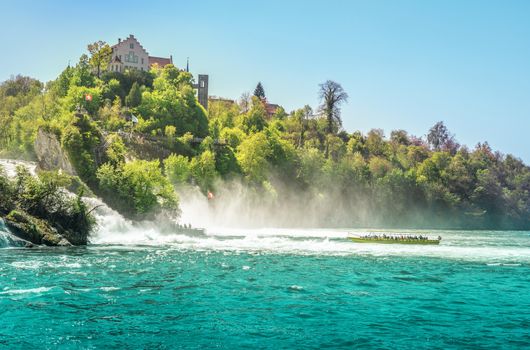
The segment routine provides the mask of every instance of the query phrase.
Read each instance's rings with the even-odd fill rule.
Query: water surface
[[[207,237],[164,236],[149,232],[130,232],[130,240],[115,244],[126,232],[115,234],[102,232],[94,238],[95,244],[86,248],[36,249],[8,248],[0,249],[0,348],[28,349],[57,348],[67,349],[178,348],[245,348],[268,349],[310,348],[457,349],[521,349],[530,347],[530,234],[526,232],[432,232],[445,238],[440,246],[423,246],[356,244],[344,240],[348,232],[343,230],[231,230],[212,230]]]

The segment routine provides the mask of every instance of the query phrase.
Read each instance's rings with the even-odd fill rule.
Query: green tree
[[[266,180],[269,163],[267,159],[270,156],[271,152],[267,138],[263,132],[257,132],[246,139],[239,145],[236,157],[241,167],[248,180],[256,183],[260,183]]]
[[[252,100],[253,101],[251,109],[246,113],[245,113],[240,116],[239,122],[241,129],[248,133],[258,132],[264,129],[267,125],[266,118],[266,112],[262,102],[256,97],[253,97]]]
[[[325,115],[327,122],[327,133],[334,133],[342,124],[340,105],[348,101],[348,94],[344,90],[340,84],[330,80],[329,80],[319,85],[320,87],[319,95],[321,100],[321,104],[319,110]]]
[[[127,106],[132,108],[136,107],[140,105],[142,100],[142,93],[140,88],[137,82],[134,82],[129,93],[126,98],[126,104]]]
[[[172,183],[176,185],[185,183],[189,180],[191,172],[191,166],[189,160],[185,156],[172,154],[163,161],[165,174]]]
[[[87,46],[88,50],[91,55],[89,62],[92,67],[95,71],[98,78],[100,77],[102,70],[106,70],[109,64],[112,57],[112,48],[108,44],[103,41],[97,41]]]
[[[191,167],[191,172],[194,179],[201,189],[205,192],[212,189],[217,173],[216,174],[215,161],[215,156],[212,151],[206,150],[199,156],[192,159],[190,167]]]
[[[266,98],[264,89],[261,82],[258,82],[258,83],[254,91],[254,96],[259,98],[260,99],[264,99]]]
[[[309,105],[305,105],[302,109],[299,109],[294,112],[294,118],[298,125],[298,129],[299,135],[297,143],[298,147],[303,147],[305,140],[305,134],[308,128],[309,119],[313,116],[313,110]]]
[[[98,169],[97,174],[100,188],[107,194],[107,198],[113,206],[117,207],[127,215],[136,218],[143,218],[151,216],[164,211],[172,216],[179,216],[178,199],[169,180],[163,175],[159,166],[159,161],[136,160],[119,166],[113,166],[109,163],[104,164]]]

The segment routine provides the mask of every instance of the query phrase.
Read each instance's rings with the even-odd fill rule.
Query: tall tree
[[[101,71],[107,69],[108,66],[112,57],[112,50],[110,46],[106,42],[102,41],[97,41],[87,46],[88,50],[91,55],[89,62],[92,67],[96,72],[99,79]]]
[[[320,85],[320,94],[321,104],[319,108],[320,112],[323,113],[327,120],[327,130],[328,134],[333,133],[335,125],[341,126],[342,124],[340,107],[342,103],[347,102],[348,98],[348,94],[344,90],[340,84],[330,80],[329,80]]]
[[[137,82],[134,82],[128,95],[126,98],[126,103],[128,107],[136,107],[140,105],[141,103],[142,97],[142,93],[140,88]]]
[[[299,128],[299,130],[298,147],[302,147],[304,143],[305,139],[305,133],[308,126],[308,124],[307,126],[309,120],[313,114],[313,110],[312,109],[309,105],[305,105],[303,108],[299,109],[294,112],[294,116]]]
[[[252,100],[249,92],[244,92],[241,96],[238,102],[239,105],[242,113],[246,113],[250,109],[252,102]]]
[[[429,131],[427,136],[427,140],[430,146],[435,150],[441,150],[450,151],[453,155],[459,147],[459,144],[455,140],[454,135],[452,135],[442,121],[435,124]]]
[[[254,91],[254,96],[255,96],[261,99],[265,99],[266,98],[264,89],[261,83],[262,82],[258,82],[258,83]]]

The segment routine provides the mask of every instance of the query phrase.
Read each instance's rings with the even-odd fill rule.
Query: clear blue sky
[[[71,61],[74,65],[89,43],[100,39],[112,43],[133,33],[152,55],[173,56],[176,64],[182,67],[189,55],[192,73],[209,73],[211,85],[210,94],[233,98],[253,89],[261,80],[270,101],[282,105],[289,111],[307,104],[315,107],[318,103],[318,84],[328,79],[339,81],[351,97],[343,112],[344,127],[349,131],[383,128],[387,135],[394,129],[401,128],[421,137],[436,121],[443,120],[461,143],[473,146],[480,141],[489,141],[494,149],[515,154],[530,164],[530,1],[396,1],[275,1],[85,1],[17,1],[0,1],[0,80],[19,73],[43,80],[53,79]]]

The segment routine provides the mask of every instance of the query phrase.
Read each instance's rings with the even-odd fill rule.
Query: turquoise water
[[[0,249],[0,348],[19,349],[147,349],[202,348],[303,349],[309,348],[448,349],[522,349],[530,347],[530,234],[526,232],[442,232],[442,245],[437,247],[361,245],[344,241],[347,231],[303,230],[220,230],[205,237],[174,236],[163,239],[150,235],[116,244],[126,233],[118,237],[105,233],[94,239],[95,244],[86,248],[56,249],[34,249],[12,248]]]

